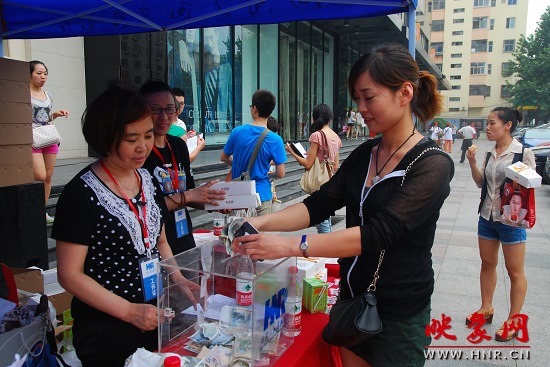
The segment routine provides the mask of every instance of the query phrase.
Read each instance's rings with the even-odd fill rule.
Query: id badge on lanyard
[[[189,228],[185,208],[177,210],[175,212],[174,210],[176,228],[176,232],[177,238],[180,238],[189,234]]]
[[[162,278],[158,270],[159,266],[159,259],[158,254],[153,254],[150,258],[146,257],[139,260],[139,265],[141,276],[142,286],[144,297],[145,302],[147,302],[156,298],[157,298],[158,293],[162,288]]]

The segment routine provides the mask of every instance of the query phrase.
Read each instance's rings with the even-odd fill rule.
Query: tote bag
[[[321,130],[321,136],[322,134],[325,149],[324,154],[324,160],[322,164],[316,156],[313,166],[310,169],[305,171],[300,181],[300,185],[303,191],[309,194],[319,190],[320,186],[324,183],[328,181],[332,176],[332,167],[334,166],[334,162],[332,162],[328,156],[327,149],[328,151],[328,145],[325,133]]]
[[[309,194],[319,190],[321,185],[326,182],[330,179],[329,172],[329,164],[325,161],[323,165],[319,161],[318,157],[316,157],[313,166],[308,170],[304,172],[302,177],[300,181],[300,185],[303,191]]]
[[[529,229],[535,225],[536,219],[535,197],[534,188],[526,188],[518,184],[515,186],[510,182],[506,182],[503,187],[501,193],[501,206],[500,211],[501,215],[500,219],[502,223],[511,226]]]

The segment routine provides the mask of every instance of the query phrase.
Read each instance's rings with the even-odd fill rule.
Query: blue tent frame
[[[200,28],[233,25],[258,24],[272,24],[305,20],[320,20],[350,18],[366,18],[408,12],[409,49],[414,58],[415,52],[415,29],[417,0],[251,0],[245,1],[227,0],[42,0],[0,0],[0,39],[33,39],[125,34],[192,28]],[[4,54],[0,42],[0,58]]]

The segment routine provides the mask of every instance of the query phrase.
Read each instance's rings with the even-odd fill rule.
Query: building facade
[[[526,33],[528,0],[432,0],[428,5],[428,12],[431,19],[430,52],[434,62],[438,65],[452,86],[450,90],[442,91],[446,98],[446,109],[442,116],[452,119],[470,119],[479,120],[487,117],[493,107],[509,105],[506,99],[509,95],[507,91],[506,82],[515,82],[512,77],[505,78],[502,74],[508,66],[521,35]]]
[[[95,155],[94,151],[89,151],[80,131],[80,118],[88,101],[92,101],[112,83],[136,90],[147,80],[161,80],[184,90],[186,97],[184,110],[180,118],[186,123],[187,127],[205,135],[208,148],[222,147],[234,127],[252,122],[249,110],[252,95],[257,88],[271,90],[278,99],[273,116],[278,119],[281,129],[279,133],[284,140],[308,140],[312,108],[321,102],[332,106],[335,115],[332,128],[340,132],[348,107],[356,107],[347,92],[346,81],[352,65],[371,46],[384,42],[397,42],[407,45],[407,13],[362,19],[342,19],[319,22],[305,21],[276,24],[231,26],[123,35],[50,40],[9,40],[6,49],[8,57],[29,61],[35,59],[43,60],[50,69],[50,78],[45,88],[53,92],[56,107],[70,109],[71,115],[67,121],[56,123],[64,139],[59,158],[75,158]],[[433,72],[444,86],[445,82],[429,55],[429,41],[424,29],[417,26],[416,58],[421,68]]]

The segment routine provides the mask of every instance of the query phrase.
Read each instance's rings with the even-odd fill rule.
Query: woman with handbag
[[[341,138],[333,131],[329,125],[333,118],[333,113],[331,108],[325,104],[320,104],[315,106],[312,112],[312,117],[311,134],[309,139],[310,145],[309,149],[305,158],[297,154],[291,147],[288,142],[284,148],[296,159],[299,164],[305,168],[308,173],[316,163],[323,165],[327,156],[329,163],[328,168],[330,171],[327,177],[327,181],[339,167],[339,150],[342,146]],[[327,233],[332,231],[331,219],[330,217],[317,225],[317,233]]]
[[[45,203],[47,203],[51,189],[51,182],[56,160],[56,156],[59,151],[60,136],[56,129],[53,121],[57,118],[63,116],[68,119],[69,112],[63,109],[53,112],[53,99],[51,95],[43,89],[43,87],[48,77],[48,70],[44,63],[40,61],[34,60],[29,62],[30,68],[30,89],[32,109],[33,144],[32,148],[33,158],[33,165],[34,179],[44,183],[45,195]],[[54,218],[50,216],[46,212],[46,221],[51,224]]]
[[[90,104],[83,115],[83,134],[87,142],[101,157],[78,173],[65,187],[58,201],[56,218],[51,235],[57,242],[58,275],[61,286],[74,295],[71,306],[73,319],[73,343],[78,357],[84,367],[105,366],[122,367],[128,357],[141,347],[154,352],[158,347],[158,322],[157,293],[159,285],[156,281],[156,272],[147,274],[145,269],[156,269],[159,261],[173,256],[165,234],[164,220],[168,211],[162,192],[157,188],[150,173],[142,167],[154,144],[152,110],[145,98],[136,92],[114,87],[103,93]],[[183,294],[194,300],[193,292],[199,289],[199,285],[184,278],[177,270],[169,276]]]
[[[441,207],[450,192],[450,182],[454,173],[454,165],[449,155],[440,150],[434,141],[425,137],[414,128],[413,114],[421,121],[428,121],[440,112],[443,100],[437,89],[437,78],[425,71],[421,71],[405,46],[398,44],[381,44],[362,56],[351,69],[348,81],[348,90],[370,130],[382,136],[363,143],[353,151],[330,180],[301,203],[295,204],[269,216],[248,219],[250,223],[260,231],[296,231],[318,223],[335,210],[346,207],[346,229],[331,233],[306,236],[278,236],[266,234],[257,234],[235,238],[233,242],[233,250],[247,253],[254,259],[270,259],[291,256],[339,257],[341,282],[340,303],[350,299],[362,301],[361,295],[374,288],[382,329],[369,334],[370,338],[357,344],[352,340],[338,340],[337,334],[350,330],[362,334],[351,319],[351,323],[341,323],[337,329],[325,330],[323,338],[334,344],[346,346],[340,349],[343,365],[347,367],[377,366],[423,366],[425,362],[424,351],[431,341],[425,330],[430,321],[430,302],[434,286],[431,251]],[[329,326],[336,319],[346,319],[345,314],[330,313]]]
[[[507,107],[496,107],[489,115],[487,121],[487,139],[495,142],[494,147],[485,154],[484,162],[481,169],[477,166],[476,156],[477,148],[475,144],[468,148],[466,155],[470,165],[473,180],[482,191],[479,208],[478,231],[478,243],[481,260],[480,280],[481,296],[481,307],[475,312],[466,317],[466,325],[472,324],[472,317],[476,314],[487,323],[492,323],[494,313],[493,298],[497,280],[497,273],[498,255],[501,244],[506,268],[510,279],[510,308],[507,318],[501,328],[495,333],[495,341],[509,341],[517,335],[517,330],[513,328],[514,316],[520,313],[525,299],[527,288],[527,281],[524,269],[526,234],[526,229],[506,225],[501,222],[501,188],[505,183],[505,174],[504,169],[515,161],[521,159],[523,163],[535,169],[535,158],[532,150],[523,147],[511,134],[522,119],[522,114],[518,110]]]

